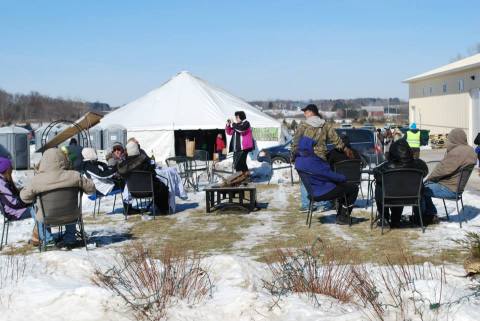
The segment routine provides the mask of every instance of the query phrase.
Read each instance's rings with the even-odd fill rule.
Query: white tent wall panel
[[[155,157],[156,161],[160,161],[164,163],[166,158],[170,157],[175,156],[174,131],[168,130],[160,130],[156,131],[127,131],[127,138],[135,137],[140,143],[142,149],[146,152],[149,157],[153,154]]]

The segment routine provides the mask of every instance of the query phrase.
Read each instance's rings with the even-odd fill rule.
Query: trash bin
[[[429,136],[430,130],[422,130],[424,129],[420,130],[420,142],[421,146],[428,146],[429,144]]]
[[[29,131],[23,128],[19,127],[10,126],[0,128],[0,156],[5,157],[11,159],[12,165],[14,169],[19,170],[28,169],[30,164],[30,148]]]

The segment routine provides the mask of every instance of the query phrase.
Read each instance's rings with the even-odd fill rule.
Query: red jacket
[[[224,142],[223,139],[224,138],[218,138],[217,136],[215,146],[216,152],[220,152],[221,153],[225,147],[226,147]]]

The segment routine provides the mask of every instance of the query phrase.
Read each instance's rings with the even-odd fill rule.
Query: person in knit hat
[[[126,144],[126,151],[127,155],[126,159],[118,164],[118,172],[126,181],[133,171],[148,171],[152,173],[153,177],[153,184],[155,196],[155,204],[161,213],[167,214],[169,209],[168,202],[168,187],[158,179],[156,175],[155,166],[145,152],[142,152],[137,142],[131,141]]]
[[[112,151],[106,155],[106,158],[108,166],[113,167],[118,165],[118,163],[124,160],[126,156],[125,153],[125,149],[123,145],[119,142],[115,142],[112,147]]]
[[[3,206],[5,214],[9,220],[19,220],[28,218],[32,217],[33,212],[30,204],[23,202],[20,197],[20,193],[14,182],[12,178],[12,165],[10,159],[2,157],[0,157],[0,201]]]

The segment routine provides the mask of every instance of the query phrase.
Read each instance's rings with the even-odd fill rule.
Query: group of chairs
[[[373,170],[363,158],[362,160],[347,160],[336,163],[334,167],[334,171],[345,175],[348,183],[352,183],[358,185],[363,197],[363,192],[361,188],[361,182],[366,181],[368,187],[366,203],[366,208],[371,200],[372,204],[371,213],[371,229],[375,222],[381,219],[381,233],[384,234],[385,210],[386,207],[397,207],[412,206],[412,209],[416,207],[421,214],[421,204],[423,180],[423,171],[416,169],[393,169],[385,171],[382,175],[382,194],[381,198],[383,206],[379,212],[374,216],[373,209],[373,200],[375,199],[373,189],[374,180],[373,177]],[[454,198],[442,198],[446,214],[448,220],[450,219],[445,200],[455,201],[461,229],[462,222],[466,222],[466,217],[464,213],[463,194],[468,181],[474,168],[474,164],[461,167],[456,171],[459,175],[457,182]],[[307,213],[307,226],[311,226],[313,211],[313,203],[321,201],[329,201],[329,199],[313,196],[312,189],[309,178],[311,173],[297,170],[301,180],[308,192],[309,204],[309,209]],[[425,228],[422,219],[422,215],[419,215],[420,226],[424,234]],[[350,216],[350,225],[353,222]],[[459,205],[459,201],[461,205],[461,211]],[[363,175],[367,176],[366,180]]]
[[[208,152],[203,150],[195,150],[193,157],[181,156],[177,156],[171,157],[166,159],[166,163],[168,167],[176,167],[185,187],[191,187],[195,191],[199,191],[199,185],[201,174],[203,173],[207,176],[207,180],[211,181],[212,171]]]

